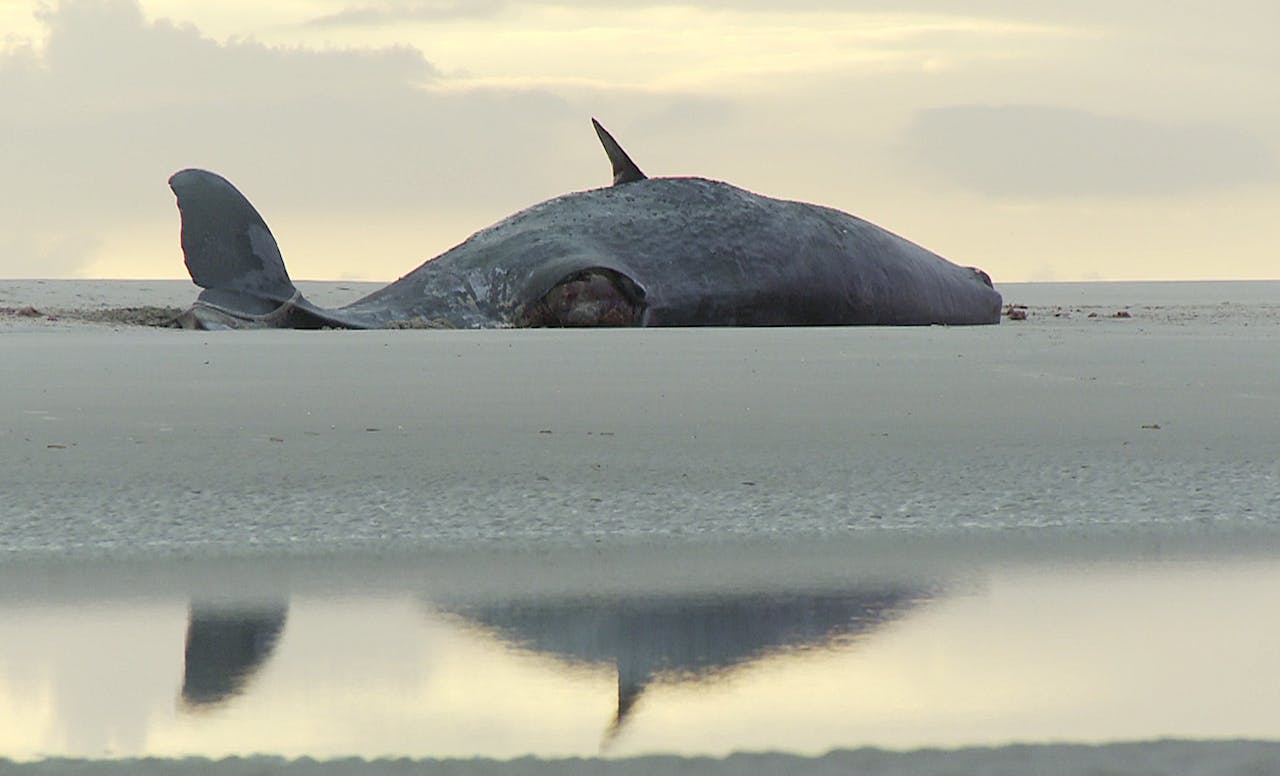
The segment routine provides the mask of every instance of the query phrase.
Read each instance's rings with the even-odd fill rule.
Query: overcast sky
[[[588,121],[598,115],[647,174],[717,177],[760,193],[827,204],[864,217],[957,261],[983,267],[998,281],[1073,279],[1280,278],[1280,4],[1272,0],[685,0],[281,0],[266,5],[258,0],[0,0],[0,277],[185,277],[168,175],[190,165],[219,171],[245,192],[272,226],[294,278],[393,279],[503,216],[556,194],[608,184],[611,172]]]

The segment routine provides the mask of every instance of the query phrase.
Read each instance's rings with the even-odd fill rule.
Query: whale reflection
[[[841,647],[866,636],[941,593],[940,584],[912,582],[861,583],[851,589],[779,590],[765,592],[559,593],[512,597],[499,595],[461,601],[447,597],[423,598],[433,611],[458,620],[518,649],[551,656],[571,665],[608,666],[617,673],[616,711],[606,730],[606,741],[620,734],[647,689],[656,683],[720,682],[744,666],[786,655]],[[181,701],[187,710],[211,709],[242,695],[273,654],[289,614],[287,600],[233,604],[192,603],[189,607]]]
[[[642,597],[575,597],[531,599],[445,607],[447,611],[479,625],[515,647],[552,656],[572,664],[613,666],[617,674],[617,707],[607,737],[617,736],[647,687],[656,682],[716,681],[741,666],[777,655],[835,647],[865,636],[933,596],[924,588],[887,586],[846,591],[792,592]]]
[[[288,607],[286,602],[231,606],[192,603],[189,610],[184,655],[184,670],[181,698],[184,705],[192,709],[213,707],[241,694],[253,677],[272,655],[287,618]]]

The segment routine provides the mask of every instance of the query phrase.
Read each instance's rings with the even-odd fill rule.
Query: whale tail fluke
[[[205,170],[187,169],[174,174],[168,182],[176,197],[181,219],[181,243],[185,264],[193,281],[205,289],[190,309],[178,317],[185,328],[206,329],[239,328],[316,328],[338,324],[305,300],[288,276],[279,248],[264,220],[248,200],[226,179]]]
[[[185,263],[194,282],[206,289],[237,290],[282,302],[292,297],[296,290],[286,271],[277,243],[259,213],[233,185],[221,176],[200,169],[187,169],[174,174],[168,182],[176,197],[181,219],[181,242]]]

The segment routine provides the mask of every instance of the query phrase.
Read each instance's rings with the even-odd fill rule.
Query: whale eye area
[[[620,327],[641,325],[644,311],[643,290],[629,278],[617,272],[602,268],[592,268],[571,274],[559,282],[537,301],[527,306],[517,317],[517,325],[527,327]]]

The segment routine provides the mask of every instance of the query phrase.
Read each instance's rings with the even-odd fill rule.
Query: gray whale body
[[[479,232],[391,284],[342,308],[328,309],[313,305],[293,287],[275,240],[262,217],[233,185],[213,172],[185,169],[169,179],[182,218],[181,244],[192,279],[205,290],[180,320],[188,328],[311,328],[597,326],[957,325],[999,323],[1002,300],[984,271],[958,265],[865,220],[831,208],[761,196],[726,183],[694,177],[647,178],[600,125],[593,121],[614,169],[614,186],[562,195],[519,212]]]

